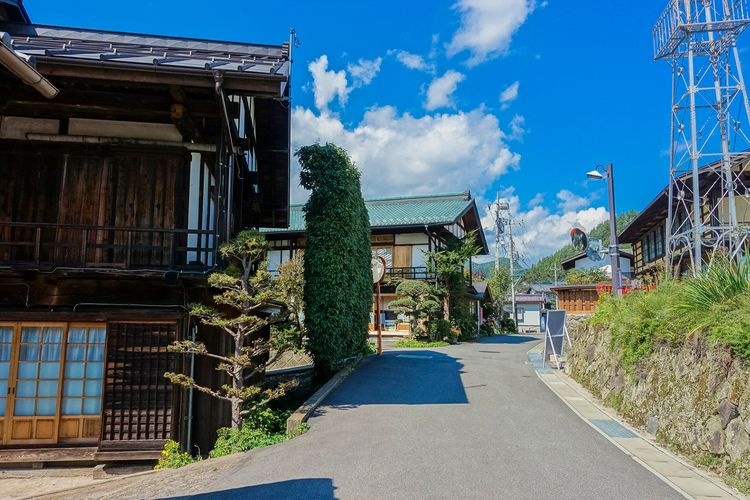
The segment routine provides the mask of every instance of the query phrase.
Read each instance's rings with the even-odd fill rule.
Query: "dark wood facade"
[[[227,406],[172,385],[163,375],[167,371],[191,372],[190,360],[167,351],[169,343],[194,336],[219,350],[223,341],[189,320],[186,305],[209,298],[206,276],[220,264],[216,248],[243,228],[288,224],[289,163],[289,46],[265,46],[141,36],[46,27],[6,22],[0,17],[0,30],[13,35],[12,50],[36,56],[36,69],[60,91],[50,100],[19,80],[10,68],[0,67],[0,253],[0,449],[17,450],[24,456],[37,456],[29,448],[80,447],[82,455],[97,460],[155,459],[168,438],[205,453],[212,447],[216,428],[229,423]],[[193,376],[203,383],[217,382],[214,364],[196,359]],[[163,63],[143,57],[151,51],[166,54]],[[218,56],[237,64],[209,64]]]

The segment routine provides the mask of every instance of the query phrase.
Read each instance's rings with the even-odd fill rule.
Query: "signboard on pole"
[[[549,352],[553,355],[557,369],[561,368],[559,357],[564,354],[566,341],[568,346],[573,347],[565,324],[566,315],[566,311],[562,310],[551,310],[547,312],[545,334],[545,341],[543,355],[543,362],[546,363]]]
[[[378,256],[376,257],[372,257],[371,262],[373,281],[376,287],[376,303],[375,320],[378,337],[377,355],[382,355],[382,340],[381,311],[381,282],[385,275],[387,264],[383,257]]]

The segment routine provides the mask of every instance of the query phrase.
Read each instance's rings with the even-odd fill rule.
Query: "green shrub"
[[[709,341],[727,345],[737,355],[750,361],[750,266],[736,264],[720,256],[701,276],[680,281],[664,281],[651,292],[636,291],[619,299],[604,295],[596,312],[589,322],[608,327],[612,334],[612,348],[621,352],[624,366],[629,371],[642,359],[650,354],[657,345],[666,343],[676,346],[695,333],[706,335]]]
[[[750,292],[750,263],[746,262],[739,265],[723,255],[714,259],[709,268],[699,276],[685,280],[684,297],[680,304],[681,309],[687,311],[707,311],[717,304],[725,303]]]
[[[630,370],[642,359],[650,354],[655,346],[661,343],[675,344],[684,338],[689,321],[686,316],[679,313],[675,306],[679,301],[682,284],[674,282],[664,282],[652,292],[635,291],[619,299],[606,296],[599,305],[596,312],[590,321],[594,324],[606,325],[610,328],[612,336],[612,349],[621,351],[623,367]]]
[[[479,333],[481,337],[489,337],[495,334],[492,328],[487,323],[483,323],[480,327]]]
[[[607,275],[602,269],[596,268],[591,268],[589,269],[577,269],[569,271],[565,276],[565,280],[568,285],[594,284],[608,282],[610,278]]]
[[[465,317],[459,319],[455,319],[453,323],[459,332],[458,336],[458,340],[469,340],[477,337],[477,325],[476,316],[471,316]]]
[[[513,334],[518,333],[516,324],[515,323],[508,312],[503,312],[502,317],[498,326],[499,333],[504,334]]]
[[[366,356],[371,354],[375,354],[377,352],[377,348],[376,343],[368,341],[364,348],[361,355]]]
[[[275,444],[286,440],[291,437],[285,433],[286,421],[292,412],[276,410],[268,407],[261,407],[250,412],[239,429],[223,428],[218,430],[218,438],[209,456],[213,458]]]
[[[180,450],[180,445],[176,441],[168,440],[165,444],[161,453],[162,455],[154,469],[178,468],[200,460],[201,460],[199,456],[196,460],[187,452]]]
[[[750,294],[746,294],[716,306],[711,310],[709,323],[707,327],[709,341],[721,343],[731,348],[733,352],[747,360],[750,360]]]
[[[222,428],[218,430],[218,438],[209,456],[215,458],[235,453],[246,451],[257,448],[263,447],[282,442],[288,439],[287,434],[269,434],[261,429],[255,429],[245,424],[238,429],[226,428]]]
[[[322,378],[341,367],[347,359],[360,354],[366,346],[372,301],[372,285],[369,217],[360,191],[360,173],[344,150],[332,144],[317,144],[300,148],[296,154],[301,166],[301,185],[312,192],[304,208],[307,242],[304,257],[304,283],[305,325],[307,329],[309,350],[315,361],[318,376]]]
[[[444,341],[452,337],[451,324],[448,320],[441,319],[430,321],[427,325],[427,338],[431,341]]]
[[[244,424],[248,424],[253,428],[260,429],[270,434],[285,432],[286,422],[292,412],[287,410],[278,410],[263,406],[251,412],[246,418]]]
[[[397,285],[396,289],[397,299],[389,303],[389,309],[409,315],[409,323],[412,330],[418,329],[418,319],[428,319],[437,315],[442,311],[441,300],[442,292],[434,286],[426,282],[417,280],[403,280]]]

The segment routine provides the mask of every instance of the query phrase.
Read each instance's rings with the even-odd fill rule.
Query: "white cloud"
[[[465,50],[471,53],[468,64],[472,66],[507,52],[513,36],[534,9],[535,0],[459,0],[453,7],[461,13],[461,24],[447,48],[447,56],[453,56]]]
[[[338,71],[328,70],[328,58],[325,54],[309,64],[308,68],[313,77],[313,84],[315,103],[316,107],[321,111],[328,111],[328,106],[334,99],[338,98],[339,104],[344,105],[348,99],[348,95],[351,89],[348,85],[345,70]]]
[[[544,203],[544,194],[542,193],[537,193],[528,203],[528,207],[531,208],[535,207]]]
[[[500,102],[504,104],[504,109],[510,103],[514,101],[518,98],[519,93],[520,81],[515,81],[501,92],[500,97]]]
[[[347,69],[353,80],[353,87],[356,88],[369,85],[381,69],[382,57],[378,57],[372,60],[360,59],[356,63],[348,65]]]
[[[407,68],[434,74],[435,69],[435,65],[424,58],[420,55],[401,50],[397,51],[389,51],[389,55],[395,55],[396,59]]]
[[[555,195],[559,201],[558,206],[563,212],[574,211],[586,207],[591,203],[587,198],[579,196],[564,188]]]
[[[362,190],[366,197],[400,194],[426,194],[444,192],[457,192],[469,189],[476,195],[481,193],[497,179],[510,169],[518,167],[521,157],[506,145],[504,133],[497,118],[480,108],[472,111],[427,115],[419,117],[407,113],[399,114],[393,106],[383,106],[369,109],[358,124],[347,128],[338,117],[325,113],[317,114],[311,110],[300,107],[294,109],[292,115],[294,149],[316,142],[332,142],[346,149],[362,173]],[[297,185],[292,196],[295,201],[304,201],[308,194]],[[298,180],[299,166],[294,166],[294,175]]]
[[[509,124],[510,132],[508,138],[514,140],[521,141],[523,138],[526,131],[525,126],[525,118],[521,115],[515,115]]]
[[[608,210],[603,207],[591,207],[583,209],[576,209],[564,210],[560,206],[555,211],[541,204],[527,203],[529,210],[523,210],[523,205],[519,197],[514,193],[512,188],[502,194],[509,202],[514,217],[520,224],[514,231],[515,244],[524,258],[525,263],[530,265],[542,258],[553,253],[569,243],[569,230],[575,224],[581,224],[587,232],[608,219]],[[489,213],[482,218],[484,228],[490,234],[487,239],[494,242],[494,234]],[[541,195],[537,194],[532,201],[539,199]]]
[[[431,82],[427,91],[427,100],[424,105],[425,109],[429,110],[433,110],[444,107],[454,107],[452,95],[457,88],[458,84],[466,78],[464,74],[449,69],[443,76],[436,78]]]

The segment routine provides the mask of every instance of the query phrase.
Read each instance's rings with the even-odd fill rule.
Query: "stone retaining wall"
[[[717,345],[709,345],[703,337],[694,334],[681,348],[662,346],[628,373],[620,366],[621,357],[610,349],[610,335],[607,330],[589,325],[581,315],[570,319],[568,329],[573,341],[573,347],[567,354],[566,372],[605,402],[616,409],[632,424],[644,428],[662,443],[725,476],[728,482],[747,492],[750,491],[750,369],[744,361],[733,356],[728,348]]]

